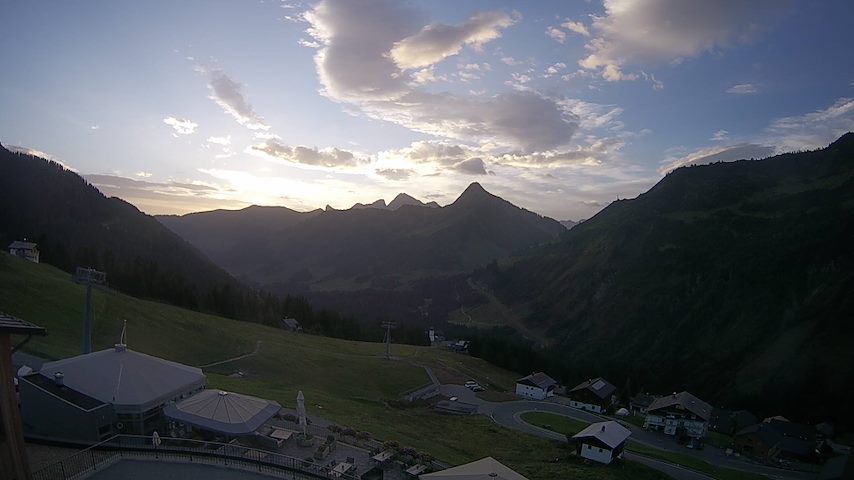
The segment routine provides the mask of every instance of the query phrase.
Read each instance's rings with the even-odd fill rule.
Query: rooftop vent
[[[606,427],[605,425],[602,425],[601,430],[602,431],[604,432]]]
[[[56,372],[54,375],[54,381],[57,386],[64,386],[64,374],[61,372]]]

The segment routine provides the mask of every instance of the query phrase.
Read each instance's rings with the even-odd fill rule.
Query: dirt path
[[[253,351],[248,353],[243,354],[238,356],[215,362],[203,365],[198,366],[198,368],[207,368],[219,365],[236,361],[250,357],[255,355],[259,352],[262,341],[258,340]]]

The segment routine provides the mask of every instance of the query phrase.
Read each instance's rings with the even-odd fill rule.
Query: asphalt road
[[[590,423],[608,420],[595,414],[550,401],[523,400],[497,403],[482,400],[467,388],[459,385],[441,385],[440,390],[443,395],[456,398],[460,401],[477,405],[479,414],[487,415],[500,425],[522,432],[550,439],[565,440],[564,435],[528,424],[521,419],[521,413],[536,411],[554,413]],[[672,438],[655,432],[650,432],[633,425],[624,424],[633,431],[630,441],[639,443],[658,449],[696,457],[720,467],[764,475],[770,478],[780,480],[808,480],[816,478],[816,474],[774,468],[752,462],[746,459],[726,456],[720,449],[709,446],[701,450],[688,449],[674,442]],[[707,480],[713,477],[665,462],[626,452],[625,458],[654,468],[678,480]]]

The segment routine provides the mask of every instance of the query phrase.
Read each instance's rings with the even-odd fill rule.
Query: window
[[[592,449],[592,446],[590,445],[586,445],[587,449]]]

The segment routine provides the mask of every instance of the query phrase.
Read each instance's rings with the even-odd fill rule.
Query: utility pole
[[[390,354],[391,336],[391,329],[396,328],[396,323],[389,321],[384,321],[381,325],[385,330],[385,335],[384,339],[385,347],[385,358],[390,360],[391,356]]]
[[[92,286],[99,286],[105,284],[106,274],[91,268],[77,267],[72,279],[75,283],[86,286],[86,294],[84,308],[84,313],[82,337],[82,354],[91,353],[92,349],[91,334],[92,312],[91,304]]]

